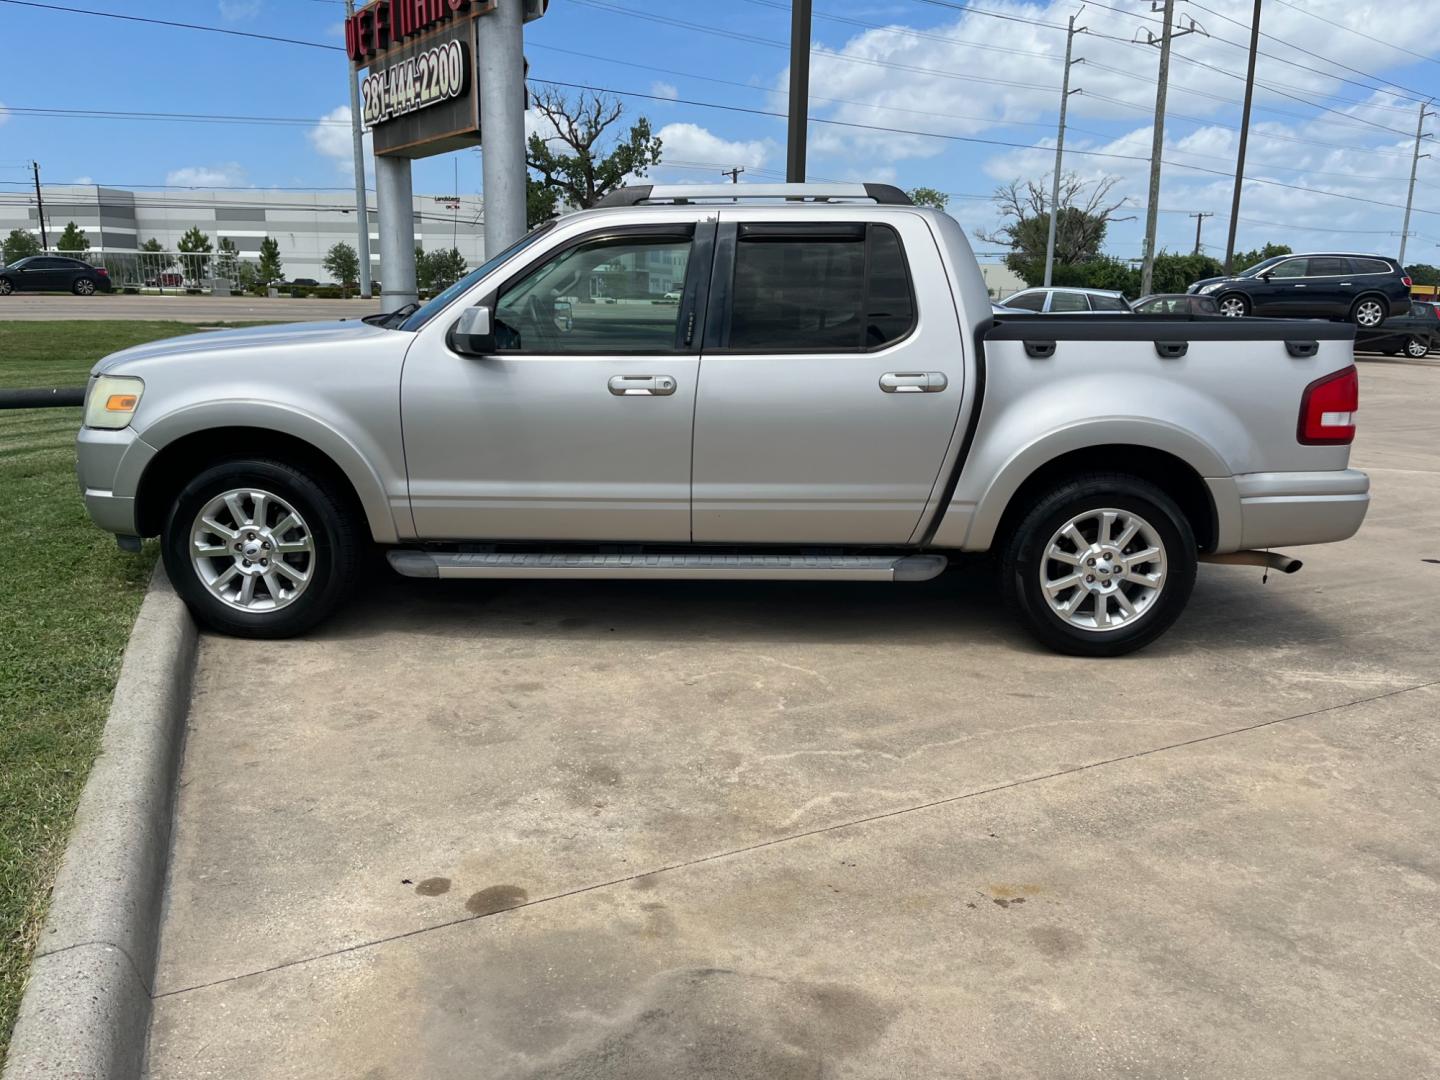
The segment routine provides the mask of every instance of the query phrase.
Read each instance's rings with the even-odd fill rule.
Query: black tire
[[[1252,313],[1253,308],[1249,298],[1242,293],[1229,293],[1217,298],[1217,306],[1221,314],[1231,317],[1247,317]],[[1238,304],[1238,311],[1226,311],[1226,305],[1234,307]]]
[[[1370,294],[1359,297],[1353,303],[1347,316],[1347,321],[1366,329],[1373,329],[1383,323],[1390,313],[1388,304],[1382,296]],[[1379,304],[1380,318],[1376,321],[1361,321],[1363,311],[1368,311],[1371,304]]]
[[[1177,504],[1162,489],[1147,481],[1126,474],[1087,474],[1070,479],[1043,493],[1004,540],[1001,549],[1001,580],[1005,602],[1032,636],[1053,650],[1070,655],[1093,657],[1119,656],[1139,650],[1161,636],[1182,613],[1193,589],[1197,564],[1197,548],[1192,526]],[[1167,568],[1162,586],[1150,605],[1122,626],[1112,630],[1080,629],[1052,610],[1041,583],[1047,545],[1060,527],[1088,510],[1114,509],[1140,515],[1158,534]]]
[[[354,590],[360,576],[368,540],[361,511],[338,493],[335,480],[278,461],[256,458],[222,462],[206,468],[183,488],[169,510],[162,534],[162,552],[170,580],[199,623],[219,632],[240,637],[276,639],[300,635],[333,613]],[[191,529],[196,517],[209,501],[229,490],[248,487],[272,493],[291,505],[307,523],[314,545],[312,579],[299,596],[279,610],[250,612],[228,605],[209,590],[190,558]]]

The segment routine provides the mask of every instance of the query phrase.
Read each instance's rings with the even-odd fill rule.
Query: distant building
[[[217,246],[222,238],[230,238],[246,261],[257,260],[261,241],[269,236],[278,242],[286,278],[330,279],[322,264],[326,252],[337,242],[358,243],[352,192],[249,190],[139,191],[93,186],[42,187],[47,231],[52,246],[70,221],[86,232],[92,255],[131,253],[153,237],[166,251],[175,251],[182,235],[195,225]],[[416,241],[427,251],[457,248],[472,267],[484,260],[481,203],[479,197],[416,196],[414,202]],[[17,228],[41,233],[33,194],[14,191],[0,196],[0,237]],[[372,195],[370,211],[371,263],[378,276],[379,254],[377,219]]]
[[[1010,296],[1027,287],[1026,282],[1003,263],[980,262],[980,268],[991,299],[998,299]]]

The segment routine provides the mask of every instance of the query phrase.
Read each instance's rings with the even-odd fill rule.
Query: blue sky
[[[344,53],[0,4],[0,31],[9,46],[0,84],[0,176],[0,191],[21,191],[24,161],[38,159],[46,182],[306,188],[343,187],[350,182]],[[1065,20],[1080,4],[997,0],[816,0],[811,115],[831,122],[811,126],[811,178],[880,180],[953,192],[951,210],[973,234],[998,225],[992,191],[1012,179],[1046,179],[1052,164]],[[1254,132],[1239,234],[1241,248],[1273,240],[1304,248],[1397,251],[1419,100],[1440,93],[1440,33],[1393,35],[1420,24],[1384,0],[1266,0]],[[784,112],[789,16],[785,0],[677,4],[654,0],[553,0],[548,16],[526,28],[532,76],[653,95],[623,100],[632,115],[647,115],[666,142],[661,181],[719,180],[719,169],[742,164],[751,180],[777,180],[784,168],[784,120],[700,106],[698,102]],[[1197,211],[1217,214],[1203,223],[1207,251],[1224,251],[1251,0],[1180,0],[1181,24],[1193,17],[1205,31],[1177,39],[1168,111],[1160,238],[1165,248],[1190,250]],[[1066,165],[1088,179],[1115,178],[1115,197],[1127,200],[1106,247],[1123,258],[1140,255],[1158,51],[1130,42],[1159,25],[1143,0],[1108,0],[1083,11],[1074,79]],[[342,2],[326,0],[53,0],[72,5],[341,45]],[[1440,163],[1422,159],[1408,260],[1440,262]],[[296,122],[268,125],[116,120],[25,115],[27,107],[274,116]],[[480,190],[479,154],[467,152],[416,163],[416,192],[452,191],[457,158],[462,195]]]

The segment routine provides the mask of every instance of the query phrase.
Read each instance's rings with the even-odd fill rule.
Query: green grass
[[[113,352],[150,341],[197,332],[202,328],[194,324],[172,321],[0,321],[0,388],[84,387],[90,367],[99,359]]]
[[[80,793],[96,753],[125,644],[155,560],[154,544],[140,556],[120,553],[112,537],[91,525],[79,494],[74,469],[74,437],[81,418],[78,408],[0,411],[0,691],[0,1055],[6,1049],[30,958]],[[97,358],[128,345],[194,330],[181,323],[0,323],[0,386],[83,385],[86,372]]]

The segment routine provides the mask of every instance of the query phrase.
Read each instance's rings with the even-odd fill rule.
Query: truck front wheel
[[[1006,601],[1035,639],[1061,653],[1094,657],[1123,655],[1138,650],[1158,638],[1176,620],[1188,601],[1196,574],[1197,550],[1192,528],[1183,512],[1161,488],[1139,478],[1120,474],[1091,474],[1071,479],[1043,493],[1010,534],[1002,549],[1002,582]]]
[[[250,459],[218,463],[201,472],[183,488],[170,509],[161,539],[168,576],[199,622],[217,631],[242,637],[281,638],[302,633],[330,614],[353,589],[362,564],[365,542],[358,513],[322,478],[274,460]]]

